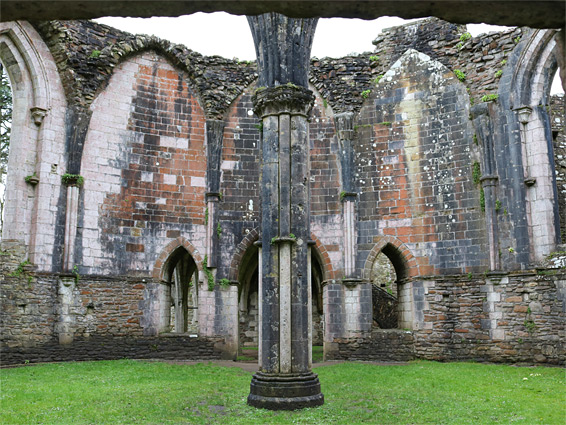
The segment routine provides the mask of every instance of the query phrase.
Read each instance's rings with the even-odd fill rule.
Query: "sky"
[[[232,15],[222,12],[215,13],[197,13],[176,18],[161,17],[147,18],[100,18],[95,21],[132,33],[151,34],[178,43],[205,55],[218,55],[229,58],[235,57],[241,60],[255,60],[255,53],[252,36],[245,16]],[[312,48],[312,56],[320,58],[327,56],[332,57],[341,57],[354,52],[359,53],[373,51],[372,41],[381,33],[382,29],[405,24],[416,20],[406,20],[395,17],[383,17],[375,20],[347,19],[343,18],[319,19]],[[501,30],[508,27],[489,26],[483,25],[484,29],[479,29],[479,25],[471,25],[468,30],[474,35],[484,32]]]
[[[164,17],[142,18],[121,18],[109,17],[97,19],[96,21],[131,33],[155,35],[160,38],[184,45],[190,49],[208,56],[215,55],[242,60],[256,60],[252,36],[245,16],[231,15],[222,11],[214,13],[197,13],[176,18]],[[340,57],[355,53],[372,52],[374,48],[372,42],[384,29],[409,23],[417,19],[407,20],[396,17],[382,17],[375,20],[369,20],[337,18],[323,18],[318,21],[312,48],[311,56],[319,58],[328,57]],[[510,27],[481,24],[468,24],[468,31],[474,36],[495,31],[502,31]],[[551,89],[551,94],[563,92],[557,73]]]

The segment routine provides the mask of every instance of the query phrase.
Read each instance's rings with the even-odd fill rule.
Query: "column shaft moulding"
[[[260,71],[259,88],[253,99],[256,113],[262,120],[262,137],[261,200],[262,204],[261,235],[261,272],[259,313],[260,319],[259,361],[260,369],[252,379],[248,405],[276,410],[290,410],[321,405],[324,400],[317,375],[311,372],[310,293],[310,272],[308,259],[310,234],[309,223],[309,175],[308,114],[314,102],[314,95],[306,87],[309,55],[317,20],[292,19],[276,14],[268,14],[248,18],[254,38]]]

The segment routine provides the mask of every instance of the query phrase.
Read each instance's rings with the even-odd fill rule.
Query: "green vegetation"
[[[513,42],[516,44],[518,44],[521,40],[521,36],[517,36],[514,40],[513,38]]]
[[[383,77],[383,75],[379,75],[374,79],[374,83],[377,84],[380,82]]]
[[[478,161],[476,161],[473,163],[472,176],[473,181],[476,185],[480,184],[481,174],[481,169],[480,165]]]
[[[220,222],[218,222],[216,230],[216,232],[219,239],[221,237],[222,229]]]
[[[328,104],[326,99],[323,99],[323,107],[326,108],[327,108]]]
[[[63,184],[68,185],[75,185],[79,187],[83,186],[84,182],[84,178],[80,175],[66,173],[61,176],[61,180]]]
[[[490,94],[482,96],[481,101],[484,102],[496,101],[498,99],[498,95],[496,94]]]
[[[369,55],[369,60],[373,62],[379,61],[379,56],[375,55],[371,55],[370,57]]]
[[[464,82],[466,80],[466,76],[465,73],[458,69],[454,70],[454,73],[458,79],[462,82]]]
[[[1,370],[2,390],[0,394],[0,423],[11,424],[41,423],[46,424],[232,424],[436,424],[562,424],[566,411],[566,405],[557,401],[563,399],[566,388],[564,371],[560,368],[532,368],[464,363],[415,362],[402,366],[383,366],[359,363],[346,363],[313,368],[321,382],[326,404],[320,407],[291,412],[257,409],[246,405],[252,373],[238,368],[222,367],[210,364],[178,365],[155,362],[120,360],[113,361],[49,364]]]
[[[222,278],[224,279],[220,279],[219,283],[220,285],[225,287],[230,286],[230,280],[226,278]]]
[[[29,175],[24,178],[25,182],[29,184],[36,184],[38,180],[36,173],[35,171],[32,175]]]
[[[101,52],[100,50],[93,50],[89,57],[90,58],[98,58],[100,56]]]
[[[485,193],[483,187],[480,190],[480,207],[482,212],[485,212]]]
[[[476,145],[480,144],[478,143],[478,139],[476,134],[474,134],[473,139],[473,143]]]
[[[209,224],[208,223],[209,217],[209,211],[208,207],[206,207],[205,212],[205,225]]]
[[[472,38],[471,34],[468,32],[466,32],[460,35],[460,40],[461,42],[465,42]]]
[[[79,270],[77,265],[74,265],[72,270],[71,272],[74,276],[76,285],[79,282],[80,278]]]
[[[496,200],[495,205],[495,210],[496,212],[500,211],[502,205],[500,200]]]
[[[495,78],[499,78],[501,77],[503,72],[502,70],[498,70],[494,75]]]
[[[10,277],[20,277],[26,275],[25,267],[31,264],[29,260],[25,260],[25,261],[20,262],[16,269],[12,272],[7,275]],[[31,276],[29,276],[27,281],[31,281]]]
[[[369,96],[371,92],[371,90],[369,89],[367,90],[365,90],[361,92],[361,94],[362,98],[367,99]]]
[[[501,61],[501,65],[504,66],[507,62],[507,60],[505,59]]]
[[[387,126],[391,126],[392,124],[392,122],[385,121],[383,122],[382,122],[378,125]]]
[[[205,255],[202,264],[204,273],[205,273],[207,280],[208,286],[208,290],[213,292],[215,284],[214,280],[214,276],[213,274],[208,267],[208,259],[207,255]]]
[[[263,129],[263,122],[261,122],[260,123],[253,125],[261,132]]]

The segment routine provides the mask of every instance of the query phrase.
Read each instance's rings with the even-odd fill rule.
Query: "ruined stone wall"
[[[464,360],[519,363],[546,363],[563,365],[566,352],[565,340],[566,334],[563,309],[566,295],[563,269],[548,269],[526,274],[492,275],[485,277],[454,277],[424,281],[425,297],[422,328],[410,331],[375,330],[365,338],[335,338],[327,357],[331,359],[390,360],[407,360],[419,358],[433,360]]]
[[[555,159],[555,164],[557,187],[557,191],[559,195],[560,225],[560,231],[562,244],[566,243],[566,145],[565,126],[566,122],[565,107],[565,98],[563,94],[561,95],[552,96],[551,101],[551,122],[553,138],[553,144]]]
[[[146,53],[123,63],[117,68],[107,89],[93,102],[93,112],[84,147],[81,171],[85,179],[79,223],[82,230],[78,235],[76,262],[81,274],[121,274],[150,272],[163,247],[171,240],[181,235],[198,247],[203,247],[205,206],[204,201],[206,162],[204,140],[204,113],[183,75],[154,53]]]
[[[500,267],[509,271],[529,267],[522,170],[509,170],[510,140],[515,140],[519,130],[506,94],[488,111],[495,120],[489,133],[491,146],[478,133],[476,118],[470,116],[472,104],[512,84],[510,62],[521,55],[520,37],[531,34],[526,28],[461,40],[464,28],[433,19],[386,31],[375,41],[376,53],[338,59],[313,59],[310,81],[316,97],[310,124],[310,193],[311,231],[323,270],[323,322],[315,321],[317,335],[324,333],[325,353],[332,358],[403,360],[412,358],[559,363],[564,356],[564,279],[557,270],[484,277],[480,274],[490,268],[487,215],[497,200],[502,204],[497,214]],[[219,356],[221,344],[237,344],[238,276],[251,275],[255,262],[241,262],[259,232],[261,128],[253,110],[255,64],[204,56],[154,37],[134,36],[89,22],[52,22],[37,25],[56,61],[68,101],[67,134],[59,134],[67,144],[67,171],[74,170],[86,178],[80,191],[74,260],[76,274],[60,274],[65,222],[64,195],[57,211],[44,212],[56,225],[52,273],[37,274],[29,265],[12,276],[26,257],[26,249],[0,257],[2,347],[10,348],[9,361],[133,357],[173,357],[198,358]],[[168,300],[159,299],[168,262],[177,246],[187,248],[199,269],[199,339],[180,335],[152,337]],[[371,277],[363,275],[377,250],[391,259],[403,291],[401,328],[411,328],[411,332],[372,330]],[[475,163],[485,175],[486,145],[495,148],[500,190],[485,212]],[[355,201],[355,270],[349,277],[345,272],[346,198]],[[352,140],[343,145],[336,118],[340,112],[353,112]],[[555,147],[557,179],[563,179],[563,133],[556,127]],[[218,240],[216,264],[205,269],[204,260],[214,238]],[[211,216],[207,203],[211,195],[217,196],[217,215]],[[511,250],[519,238],[524,248],[518,255]],[[210,187],[216,178],[218,194]],[[213,150],[220,147],[218,163]],[[240,331],[253,328],[249,322]]]

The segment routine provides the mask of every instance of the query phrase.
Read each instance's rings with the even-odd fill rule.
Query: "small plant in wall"
[[[464,82],[466,80],[466,76],[465,73],[458,69],[454,70],[454,73],[458,79],[462,82]]]
[[[379,61],[379,56],[375,55],[371,55],[369,58],[370,61],[375,62]]]
[[[379,75],[374,79],[374,83],[377,84],[380,82],[383,77],[383,75]]]
[[[369,96],[371,92],[371,90],[369,89],[367,90],[365,90],[361,92],[361,94],[362,98],[367,99]]]
[[[222,278],[224,279],[220,279],[219,283],[221,287],[222,286],[225,287],[230,286],[230,280],[226,278]]]
[[[81,175],[75,174],[66,173],[61,176],[61,179],[62,183],[68,186],[75,186],[82,187],[84,183],[84,179]]]
[[[533,319],[532,318],[532,312],[530,308],[530,306],[527,310],[527,316],[524,322],[524,325],[528,333],[532,335],[535,331],[536,329],[536,325]]]
[[[80,277],[79,270],[77,265],[74,265],[71,271],[71,272],[74,276],[75,282],[75,284],[78,284]]]
[[[214,291],[215,282],[214,281],[214,276],[212,272],[208,267],[207,262],[208,260],[207,255],[205,255],[202,263],[203,267],[203,270],[206,276],[208,285],[208,290],[210,291]]]
[[[495,72],[494,76],[495,78],[499,78],[501,77],[503,72],[502,70],[497,70],[499,71]]]
[[[471,34],[468,32],[466,32],[460,35],[460,41],[465,43],[467,41],[472,38]]]
[[[25,182],[33,186],[37,185],[39,181],[39,179],[36,174],[35,172],[31,175],[29,175],[24,178]]]
[[[481,101],[484,102],[490,102],[495,101],[498,99],[498,95],[496,94],[488,94],[483,96],[482,95]]]

